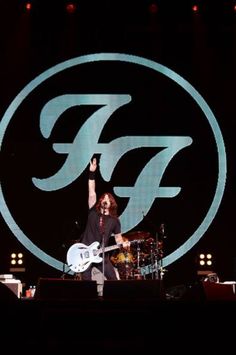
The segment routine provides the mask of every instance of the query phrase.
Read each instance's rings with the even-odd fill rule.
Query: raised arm
[[[97,162],[96,158],[93,158],[90,162],[89,172],[88,185],[88,203],[89,209],[96,203],[97,195],[96,197],[95,182],[95,175],[97,167]]]

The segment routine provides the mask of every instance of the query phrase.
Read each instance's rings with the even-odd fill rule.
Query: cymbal
[[[142,239],[146,239],[150,237],[150,232],[142,231],[135,231],[131,232],[124,234],[124,237],[128,239],[128,241],[138,240]]]

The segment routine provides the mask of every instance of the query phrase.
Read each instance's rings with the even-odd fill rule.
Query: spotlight
[[[153,15],[157,13],[158,11],[158,7],[156,3],[151,3],[148,8],[149,13]]]
[[[31,1],[28,1],[24,3],[24,9],[28,12],[30,12],[31,11],[33,6]]]
[[[199,8],[197,4],[196,4],[192,6],[192,9],[193,13],[198,13],[199,12]]]
[[[24,257],[23,253],[19,252],[19,253],[12,252],[10,256],[10,271],[13,272],[25,272],[24,261]]]
[[[211,253],[199,253],[197,257],[197,273],[198,275],[206,277],[207,275],[212,273],[214,264],[213,261],[213,257]]]
[[[77,8],[76,4],[72,2],[68,2],[66,5],[66,9],[67,13],[72,14],[73,12],[74,14]]]

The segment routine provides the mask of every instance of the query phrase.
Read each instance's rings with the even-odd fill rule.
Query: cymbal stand
[[[155,258],[154,267],[154,271],[155,279],[160,279],[160,265],[159,261],[158,244],[159,242],[158,233],[156,233],[156,240],[155,247],[154,260]]]
[[[140,251],[141,249],[139,244],[140,242],[138,239],[137,244],[137,275],[136,273],[137,279],[140,279],[141,278],[141,274],[140,259]]]
[[[137,268],[139,274],[140,271],[140,249],[139,240],[137,243]]]
[[[125,273],[125,279],[129,279],[130,275],[129,274],[129,254],[128,250],[123,249],[125,250],[123,250],[124,255],[124,259]]]
[[[165,225],[163,222],[160,226],[161,241],[160,246],[161,244],[161,248],[159,248],[159,243],[158,241],[157,248],[159,259],[159,276],[162,281],[164,273],[166,270],[163,269],[163,240],[167,238],[165,229]]]
[[[152,245],[152,244],[151,242],[150,251],[150,260],[151,278],[154,279],[155,277],[155,254],[154,249]]]

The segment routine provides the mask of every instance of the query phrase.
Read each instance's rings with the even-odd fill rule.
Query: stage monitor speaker
[[[19,298],[21,298],[22,294],[22,284],[20,280],[12,279],[8,279],[10,280],[5,280],[0,282],[4,284]]]
[[[95,299],[98,297],[97,290],[97,285],[96,281],[90,280],[92,281],[87,281],[70,279],[52,278],[39,278],[35,294],[35,298],[39,300],[82,300]]]
[[[0,283],[0,301],[7,302],[18,302],[18,298],[14,291],[14,290],[11,289],[8,284],[1,282]]]
[[[104,281],[103,298],[106,299],[111,299],[136,300],[151,299],[149,300],[164,299],[165,297],[165,292],[164,292],[162,280],[151,280],[120,280],[114,281],[106,280]]]
[[[206,299],[211,301],[236,301],[236,296],[235,283],[230,284],[224,283],[217,283],[207,281],[203,282],[202,283],[202,284]]]

